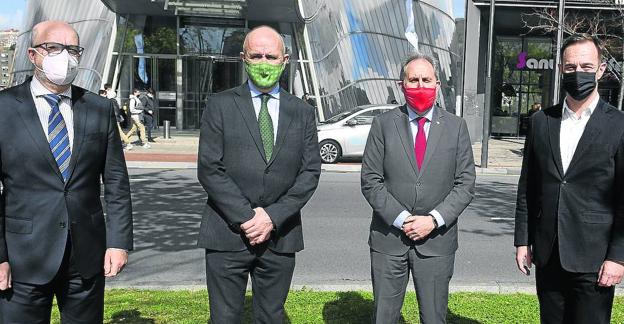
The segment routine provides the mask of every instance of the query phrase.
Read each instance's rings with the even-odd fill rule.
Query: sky
[[[464,18],[465,16],[465,12],[466,0],[453,0],[453,12],[455,16],[455,18]]]
[[[24,13],[26,6],[26,0],[0,0],[0,30],[8,29],[11,28],[20,29]]]
[[[26,6],[26,0],[0,0],[0,30],[13,28],[20,29],[23,17]],[[456,18],[461,18],[465,16],[465,0],[453,0],[453,11]]]

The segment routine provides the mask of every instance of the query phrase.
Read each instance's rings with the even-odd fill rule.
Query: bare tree
[[[589,33],[601,39],[604,45],[603,49],[609,68],[618,80],[620,84],[618,99],[618,109],[622,111],[622,103],[624,96],[624,66],[623,62],[624,48],[624,0],[595,0],[594,3],[600,5],[611,8],[613,10],[597,10],[589,11],[567,10],[564,15],[564,23],[562,27],[565,36],[577,33]],[[524,34],[547,34],[551,35],[556,34],[559,28],[558,8],[535,8],[532,13],[522,14],[523,27],[528,31]]]

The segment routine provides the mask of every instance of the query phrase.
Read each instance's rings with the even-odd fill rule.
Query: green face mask
[[[281,75],[285,67],[285,64],[279,64],[275,65],[267,63],[251,63],[245,60],[245,68],[248,75],[250,79],[256,86],[260,88],[267,89],[272,87],[278,82]]]

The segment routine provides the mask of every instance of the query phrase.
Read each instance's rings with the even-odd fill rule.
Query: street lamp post
[[[565,0],[559,0],[558,25],[557,40],[556,49],[556,53],[554,71],[554,77],[553,100],[552,105],[555,105],[559,103],[560,87],[560,75],[561,53],[561,48],[563,37],[564,26],[565,20],[564,21],[565,4]]]
[[[493,44],[494,16],[495,18],[495,0],[490,0],[490,9],[489,22],[488,37],[487,60],[486,89],[485,87],[485,101],[483,117],[483,131],[482,140],[481,161],[480,168],[487,168],[488,162],[488,154],[490,131],[490,120],[492,100],[492,84]]]

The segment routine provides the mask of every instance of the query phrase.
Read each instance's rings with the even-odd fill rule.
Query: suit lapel
[[[85,132],[88,108],[85,100],[83,96],[84,95],[84,91],[76,87],[72,87],[72,107],[74,126],[73,124],[74,134],[73,145],[71,153],[70,163],[68,167],[69,169],[69,174],[67,183],[69,183],[76,165],[82,145]]]
[[[50,149],[49,143],[47,140],[47,136],[42,127],[30,89],[30,82],[23,83],[16,99],[21,102],[17,109],[18,113],[25,124],[25,128],[38,149],[40,154],[48,163],[54,172],[62,182],[63,179],[55,159],[54,158]]]
[[[279,111],[279,115],[277,133],[275,144],[272,156],[268,164],[269,166],[274,161],[282,146],[291,123],[293,116],[293,107],[291,103],[292,98],[284,90],[280,90]]]
[[[604,110],[604,103],[601,99],[594,111],[591,115],[589,119],[581,137],[578,143],[570,164],[568,168],[568,172],[573,169],[574,165],[578,163],[586,149],[589,148],[601,132],[601,128],[604,127],[605,123],[606,114]]]
[[[548,133],[552,156],[558,171],[561,178],[564,176],[561,157],[560,144],[560,131],[562,115],[562,106],[559,105],[554,107],[554,108],[547,116]]]
[[[436,107],[434,107],[433,117],[430,123],[424,160],[420,172],[418,176],[419,180],[426,169],[435,151],[443,132],[443,120],[444,114]]]
[[[263,158],[267,162],[265,157],[263,144],[262,143],[259,127],[254,109],[250,91],[247,82],[239,87],[234,91],[237,95],[234,99],[237,107],[241,113],[248,129],[256,145],[259,152]]]
[[[409,161],[416,175],[420,174],[419,173],[416,163],[414,152],[414,143],[412,137],[409,122],[409,118],[406,110],[407,108],[404,104],[400,109],[394,119],[397,130],[406,154]]]

